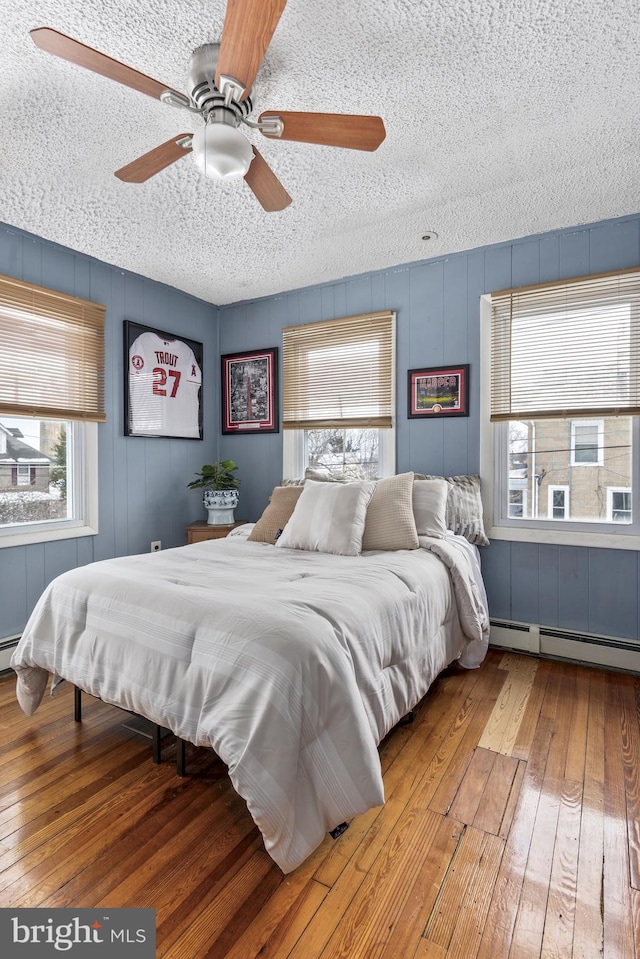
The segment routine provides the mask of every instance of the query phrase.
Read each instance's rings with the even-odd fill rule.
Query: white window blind
[[[0,414],[105,422],[104,395],[104,306],[36,286],[5,276],[0,276]]]
[[[392,428],[394,405],[394,366],[395,312],[378,312],[308,324],[283,329],[283,429],[369,428]]]
[[[629,270],[492,293],[491,396],[491,419],[495,421],[595,415],[636,414],[640,412],[640,269]]]

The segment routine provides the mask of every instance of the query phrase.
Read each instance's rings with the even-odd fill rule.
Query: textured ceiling
[[[283,212],[265,214],[243,180],[223,184],[202,177],[188,155],[141,186],[120,182],[112,172],[178,133],[195,130],[202,120],[36,49],[27,31],[39,25],[51,26],[183,92],[189,57],[196,46],[220,39],[226,0],[16,0],[4,4],[0,51],[0,220],[221,305],[544,231],[637,212],[640,208],[640,3],[629,0],[288,0],[253,89],[254,116],[267,109],[380,114],[388,135],[375,153],[268,140],[244,127],[294,200]],[[421,238],[428,228],[440,236],[426,244]]]

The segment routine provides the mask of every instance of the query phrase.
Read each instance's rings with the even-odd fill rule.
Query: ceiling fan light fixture
[[[209,122],[193,135],[192,148],[195,163],[202,173],[208,177],[220,179],[230,179],[243,177],[247,172],[254,156],[251,144],[239,129],[224,122]]]

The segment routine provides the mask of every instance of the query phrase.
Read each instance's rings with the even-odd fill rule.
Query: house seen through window
[[[18,527],[34,523],[46,523],[66,520],[73,516],[74,508],[73,481],[68,488],[67,480],[72,477],[67,450],[73,448],[73,424],[66,421],[20,417],[1,416],[0,421],[0,527]]]
[[[492,293],[483,315],[485,335],[490,337],[486,373],[490,381],[490,407],[485,437],[490,436],[492,476],[484,475],[492,484],[494,537],[501,527],[555,530],[543,541],[563,543],[562,533],[640,533],[638,470],[633,470],[640,441],[640,271],[630,270]]]
[[[575,420],[551,419],[512,421],[508,422],[507,471],[509,516],[515,518],[631,523],[632,453],[632,417],[610,417],[584,425]]]

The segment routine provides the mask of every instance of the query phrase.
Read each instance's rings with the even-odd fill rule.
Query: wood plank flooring
[[[187,747],[187,777],[174,775],[175,740],[165,737],[161,765],[152,764],[150,742],[123,726],[125,713],[85,696],[82,724],[73,722],[72,690],[63,687],[53,699],[48,697],[33,718],[24,717],[15,700],[13,676],[0,677],[0,907],[141,906],[156,908],[158,957],[177,959],[533,959],[539,957],[634,959],[640,955],[640,677],[492,650],[480,670],[451,668],[437,680],[409,725],[396,728],[381,745],[386,804],[356,819],[338,840],[327,839],[297,871],[285,877],[269,858],[243,801],[234,792],[222,763],[205,750]]]

